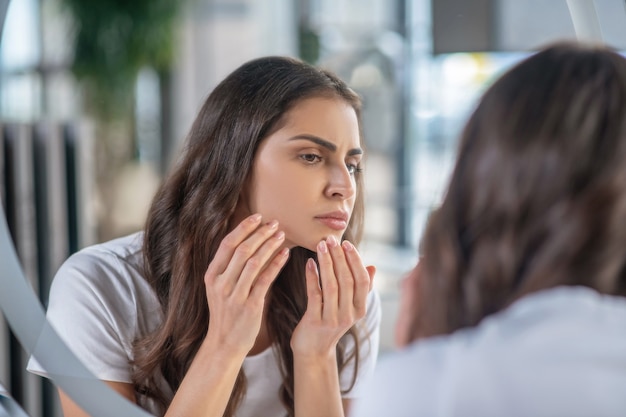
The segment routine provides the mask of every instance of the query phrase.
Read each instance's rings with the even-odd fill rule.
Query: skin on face
[[[340,241],[353,211],[356,194],[356,176],[362,157],[358,120],[354,109],[346,102],[337,98],[310,98],[297,103],[285,116],[280,128],[262,141],[256,154],[246,194],[240,201],[249,213],[261,213],[265,220],[278,219],[280,229],[285,232],[285,247],[300,246],[314,251],[318,242],[332,235]]]

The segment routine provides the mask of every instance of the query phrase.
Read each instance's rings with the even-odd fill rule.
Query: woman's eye
[[[362,172],[362,168],[361,168],[356,164],[346,164],[348,171],[351,175]]]
[[[314,163],[320,161],[321,161],[321,157],[319,155],[315,154],[304,154],[299,157],[302,159],[306,162],[309,163]]]

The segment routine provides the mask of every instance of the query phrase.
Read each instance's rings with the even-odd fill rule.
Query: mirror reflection
[[[379,359],[396,351],[405,310],[399,303],[421,253],[420,247],[429,218],[443,200],[454,168],[461,132],[484,92],[504,73],[551,41],[597,36],[619,50],[626,49],[624,1],[579,2],[414,0],[353,2],[320,0],[210,1],[137,1],[127,4],[73,0],[11,0],[0,46],[0,193],[12,236],[27,279],[47,309],[58,312],[55,327],[67,326],[66,341],[95,374],[127,398],[158,414],[170,407],[194,403],[176,392],[194,396],[188,385],[200,380],[213,390],[227,386],[215,409],[230,415],[251,415],[267,406],[267,415],[281,415],[323,403],[333,412],[349,410]],[[70,415],[73,402],[44,377],[45,369],[32,363],[0,318],[0,381],[30,415],[54,416]],[[187,378],[191,369],[207,375],[192,359],[204,349],[218,357],[206,340],[219,340],[239,355],[211,386],[209,378]],[[233,284],[248,275],[250,296],[268,280],[251,323],[224,301],[233,292],[219,279],[229,275]],[[316,383],[303,358],[311,357],[315,342],[324,342],[336,365],[310,367],[336,371],[332,384]],[[310,300],[333,298],[323,288],[345,288],[349,281],[352,307],[337,294],[337,310],[329,313]],[[328,71],[336,89],[301,74],[308,65]],[[345,319],[328,334],[311,318],[316,307],[321,318]],[[311,87],[292,98],[283,71]],[[268,377],[273,394],[255,402],[250,400]],[[312,388],[302,396],[301,387],[318,385],[324,401],[317,401]],[[266,56],[293,57],[296,61],[253,61]],[[72,310],[71,297],[81,305]]]

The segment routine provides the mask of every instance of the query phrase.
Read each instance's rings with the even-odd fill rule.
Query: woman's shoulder
[[[125,237],[87,247],[70,256],[56,274],[52,282],[47,310],[47,319],[80,360],[100,379],[123,382],[131,382],[128,363],[133,357],[133,341],[153,330],[159,325],[161,318],[158,300],[142,273],[141,232]]]
[[[143,261],[141,252],[142,238],[143,233],[139,232],[123,237],[86,247],[71,255],[60,267],[53,282],[66,281],[73,282],[77,279],[91,281],[95,284],[109,281],[114,278],[125,280],[143,277]]]
[[[368,381],[364,388],[363,393],[356,403],[353,415],[360,417],[370,417],[385,415],[391,415],[399,417],[420,416],[431,416],[438,415],[438,399],[442,377],[442,372],[447,354],[447,341],[442,338],[434,338],[426,343],[411,345],[401,350],[381,352],[374,374]]]
[[[571,404],[583,407],[584,402],[596,401],[601,397],[589,398],[582,389],[585,380],[591,378],[603,391],[602,404],[606,405],[607,410],[616,409],[616,393],[626,382],[626,375],[613,370],[626,367],[626,336],[622,330],[626,317],[626,298],[602,295],[586,287],[559,287],[526,296],[506,309],[485,319],[476,327],[462,329],[448,335],[435,336],[417,341],[401,350],[382,354],[368,393],[375,400],[367,400],[358,416],[374,415],[384,407],[395,404],[404,409],[411,410],[411,414],[391,414],[398,415],[436,415],[441,406],[456,410],[465,410],[465,415],[505,415],[510,403],[532,398],[529,404],[546,404],[538,399],[547,396],[553,399],[575,397],[577,401],[563,402],[554,401],[549,405],[556,410],[576,410]],[[541,409],[531,411],[520,403],[521,415],[541,415]],[[604,366],[605,362],[613,364],[613,368]],[[559,415],[574,415],[570,413],[555,413]],[[420,391],[429,394],[419,396]],[[507,401],[496,401],[499,397]]]
[[[57,272],[51,284],[48,311],[48,319],[59,327],[64,322],[75,322],[79,320],[92,326],[106,326],[111,329],[111,333],[125,334],[129,338],[148,332],[158,324],[161,316],[159,303],[155,293],[143,275],[143,262],[141,250],[142,242],[142,233],[136,233],[124,237],[87,247],[70,256]]]
[[[50,292],[50,302],[74,300],[85,302],[89,300],[104,304],[107,310],[117,306],[116,311],[143,309],[155,303],[156,299],[150,286],[143,276],[143,260],[141,250],[143,233],[139,232],[124,237],[86,247],[70,256],[58,270],[53,280]]]
[[[63,266],[76,266],[85,268],[94,267],[102,267],[108,264],[117,264],[128,265],[132,267],[139,267],[141,262],[141,254],[143,239],[143,232],[137,232],[132,234],[114,239],[109,241],[88,246],[71,255],[64,264]]]

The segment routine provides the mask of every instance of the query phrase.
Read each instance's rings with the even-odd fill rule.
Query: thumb
[[[370,280],[369,290],[371,291],[373,287],[374,275],[375,277],[376,271],[376,267],[373,265],[369,265],[365,267],[368,273]]]

